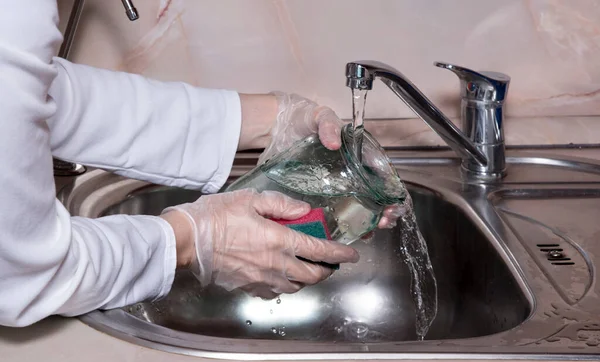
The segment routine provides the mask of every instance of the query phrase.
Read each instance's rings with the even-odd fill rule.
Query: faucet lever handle
[[[466,99],[471,100],[489,102],[498,102],[502,103],[506,97],[510,81],[510,77],[502,73],[486,71],[479,72],[459,66],[447,63],[439,62],[435,62],[434,65],[441,68],[447,69],[455,73],[461,79],[461,96]]]

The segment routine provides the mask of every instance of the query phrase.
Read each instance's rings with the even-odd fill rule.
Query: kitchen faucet
[[[401,73],[387,64],[375,61],[357,61],[346,64],[347,86],[352,89],[371,90],[374,78],[378,78],[385,84],[412,110],[436,132],[462,159],[461,167],[467,177],[474,180],[490,181],[500,179],[505,176],[506,170],[503,125],[504,112],[503,107],[511,78],[503,73],[489,72],[479,72],[447,63],[435,62],[434,65],[453,71],[461,80],[461,117],[464,129],[464,134],[412,83]]]
[[[84,0],[75,0],[73,4],[69,19],[65,30],[64,39],[58,54],[59,57],[66,59],[68,58],[79,21],[83,10]],[[82,174],[86,171],[85,166],[53,158],[53,164],[54,174],[58,176],[74,176]],[[129,20],[133,21],[138,19],[139,15],[131,0],[121,0]]]

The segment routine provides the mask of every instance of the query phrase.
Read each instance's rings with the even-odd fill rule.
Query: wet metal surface
[[[371,242],[354,244],[361,252],[361,261],[358,265],[344,266],[331,279],[293,295],[283,295],[279,300],[265,301],[211,287],[204,290],[195,287],[195,280],[184,272],[179,272],[172,292],[167,298],[154,304],[144,303],[118,310],[91,313],[81,319],[93,327],[134,343],[172,352],[219,358],[246,359],[398,359],[403,358],[600,359],[600,301],[597,266],[600,255],[600,222],[600,165],[592,160],[566,156],[547,156],[548,152],[528,151],[508,151],[508,176],[500,183],[481,184],[463,181],[458,167],[459,161],[450,152],[415,152],[391,151],[390,155],[413,196],[419,225],[428,244],[439,287],[438,315],[425,341],[417,342],[414,330],[414,308],[410,299],[408,270],[397,255],[398,230],[379,231]],[[160,187],[95,170],[78,177],[74,183],[66,186],[58,196],[73,214],[94,217],[116,213],[157,214],[168,205],[192,200],[200,195],[194,192]],[[244,174],[256,161],[255,155],[241,155],[236,162],[232,177]]]

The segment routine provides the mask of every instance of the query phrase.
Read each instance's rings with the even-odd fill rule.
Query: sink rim
[[[347,360],[351,359],[362,360],[414,360],[419,359],[434,360],[542,360],[597,361],[600,353],[577,352],[561,353],[541,352],[537,350],[521,350],[515,349],[490,353],[489,348],[485,346],[470,346],[471,352],[456,352],[455,348],[439,349],[438,341],[404,342],[387,342],[374,344],[346,343],[339,345],[329,342],[321,342],[274,340],[249,340],[191,335],[208,339],[203,349],[181,345],[182,340],[176,337],[167,337],[158,342],[136,330],[131,331],[115,326],[113,320],[106,317],[106,312],[95,311],[79,317],[82,322],[99,331],[131,343],[165,352],[198,357],[225,360]],[[172,330],[140,320],[121,310],[112,310],[137,323],[142,323],[157,329]],[[272,352],[267,349],[272,345],[289,345],[286,352]],[[230,350],[211,350],[210,347],[221,345],[213,342],[222,342],[222,346]],[[402,346],[401,350],[385,350],[385,345]],[[249,349],[259,341],[261,351],[253,351]],[[337,351],[335,346],[344,346],[343,350]],[[310,352],[304,351],[307,347],[314,350]],[[170,344],[178,341],[180,345]],[[188,334],[183,331],[176,334]]]

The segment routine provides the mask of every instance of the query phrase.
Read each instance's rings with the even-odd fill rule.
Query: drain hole
[[[571,260],[567,257],[566,257],[562,251],[562,249],[550,249],[547,253],[547,259],[552,261],[555,260],[559,261],[560,260]]]
[[[549,243],[547,244],[536,244],[540,251],[546,254],[546,258],[552,265],[561,266],[575,265],[571,258],[564,254],[564,249],[560,247],[562,245],[555,243]]]
[[[570,261],[571,259],[567,257],[561,258],[550,258],[549,256],[548,260],[553,261]]]

